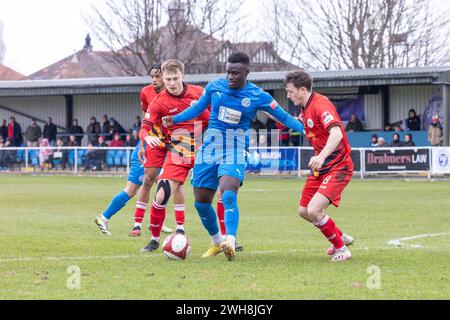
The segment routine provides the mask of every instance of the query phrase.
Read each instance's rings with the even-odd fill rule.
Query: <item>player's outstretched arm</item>
[[[278,120],[278,121],[282,123],[287,127],[299,132],[303,134],[304,132],[304,128],[301,122],[297,119],[291,116],[290,114],[285,111],[277,104],[274,109],[272,106],[265,106],[262,110],[268,113]]]
[[[183,122],[193,119],[197,117],[210,105],[211,101],[211,97],[209,93],[208,86],[207,86],[204,91],[202,95],[198,101],[190,107],[173,117],[173,124],[177,124]]]

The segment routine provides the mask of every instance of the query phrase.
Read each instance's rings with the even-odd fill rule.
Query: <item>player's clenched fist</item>
[[[166,116],[162,118],[162,122],[163,126],[168,127],[172,126],[174,124],[173,117],[174,116]]]

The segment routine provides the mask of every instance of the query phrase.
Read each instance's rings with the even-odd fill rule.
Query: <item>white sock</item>
[[[139,223],[135,222],[133,228],[137,227],[141,228],[141,223]]]
[[[160,237],[153,237],[153,235],[151,239],[154,240],[159,243],[160,239]]]
[[[236,237],[229,235],[228,235],[226,239],[227,239],[227,241],[231,244],[233,248],[235,248],[236,238]]]
[[[219,231],[217,234],[211,236],[212,242],[216,245],[220,245],[222,242],[222,236]]]
[[[184,230],[184,225],[181,225],[177,224],[177,230],[183,230],[184,232],[185,228]]]
[[[106,223],[110,220],[108,219],[107,218],[103,216],[103,215],[102,213],[101,218],[105,223]]]

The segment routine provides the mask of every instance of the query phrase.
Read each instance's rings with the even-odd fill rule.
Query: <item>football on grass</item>
[[[166,238],[163,243],[163,252],[166,257],[173,260],[182,260],[186,259],[189,255],[190,251],[190,242],[184,234],[172,234]]]

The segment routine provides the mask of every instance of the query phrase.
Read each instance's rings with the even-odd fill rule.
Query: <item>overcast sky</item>
[[[84,38],[89,30],[80,13],[89,13],[92,4],[97,5],[102,3],[106,0],[0,0],[0,20],[4,25],[3,40],[6,46],[6,53],[4,64],[25,75],[29,75],[74,53],[82,48],[84,44]],[[258,23],[262,18],[263,14],[260,0],[245,0],[244,5],[241,11],[246,14],[250,25]],[[246,40],[262,40],[260,32],[250,33]],[[450,0],[434,0],[436,4],[443,5],[446,9],[450,8]],[[94,50],[102,50],[100,43],[93,38],[92,43]]]
[[[80,13],[89,13],[92,4],[100,4],[106,0],[0,0],[0,20],[4,26],[3,41],[6,46],[5,65],[25,75],[29,75],[74,53],[83,47],[85,37],[89,30]],[[243,10],[251,15],[251,20],[258,19],[258,14],[254,14],[259,0],[245,0]],[[104,49],[99,42],[93,39],[92,44],[95,50]]]

